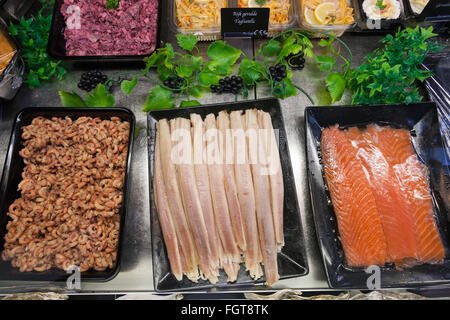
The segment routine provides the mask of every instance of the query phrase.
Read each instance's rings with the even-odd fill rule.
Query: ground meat
[[[155,49],[157,40],[158,8],[158,0],[120,0],[118,9],[107,9],[106,4],[107,0],[64,0],[61,11],[65,18],[67,26],[64,33],[66,41],[66,54],[69,56],[92,56],[115,55],[144,55],[149,54]],[[69,25],[76,25],[76,23],[71,23],[76,12],[71,6],[78,6],[80,14],[80,28],[78,29],[69,27]]]
[[[98,118],[82,117],[72,122],[69,117],[47,119],[39,117],[33,119],[32,124],[23,128],[24,148],[19,152],[25,164],[19,188],[22,196],[13,202],[9,208],[8,215],[11,219],[8,223],[2,260],[11,260],[12,266],[19,268],[21,272],[44,271],[53,268],[66,270],[72,266],[78,266],[81,271],[113,268],[116,262],[120,222],[120,210],[123,198],[123,186],[127,160],[130,124],[114,117],[109,120],[102,120]]]

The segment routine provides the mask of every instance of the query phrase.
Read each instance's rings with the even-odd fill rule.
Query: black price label
[[[263,38],[268,37],[268,32],[270,9],[268,8],[221,8],[221,24],[222,36],[227,37],[240,37]]]

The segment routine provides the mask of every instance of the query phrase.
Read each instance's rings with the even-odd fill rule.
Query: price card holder
[[[441,22],[450,21],[450,0],[430,0],[422,12],[418,17],[426,21]]]
[[[222,36],[225,38],[265,38],[268,36],[268,32],[270,9],[268,8],[221,8],[221,26]]]

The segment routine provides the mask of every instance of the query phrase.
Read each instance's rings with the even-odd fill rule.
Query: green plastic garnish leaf
[[[333,72],[329,74],[328,75],[326,79],[326,85],[330,94],[331,98],[331,103],[335,103],[335,102],[340,100],[342,97],[346,87],[346,81],[342,75],[337,72]]]
[[[65,107],[87,107],[86,103],[84,101],[76,92],[68,93],[70,92],[58,91],[61,101],[62,105]]]
[[[336,63],[336,61],[333,57],[329,56],[315,56],[316,61],[320,70],[326,72],[330,72],[333,68]]]
[[[178,45],[182,48],[187,51],[192,51],[195,47],[198,41],[198,39],[195,35],[189,34],[190,35],[181,34],[177,34],[176,37],[178,41]]]
[[[165,109],[169,109],[175,107],[175,104],[172,98],[172,91],[166,89],[161,86],[157,86],[152,89],[149,96],[148,96],[142,111],[147,112],[153,110]]]
[[[138,82],[138,78],[136,77],[134,77],[131,81],[127,80],[123,80],[121,84],[121,88],[124,93],[128,96],[130,96]]]
[[[196,100],[183,100],[185,101],[181,101],[180,106],[181,107],[186,107],[201,106],[201,103]]]
[[[87,94],[85,100],[86,98],[86,104],[90,107],[114,107],[115,103],[115,98],[108,92],[103,84],[98,84],[98,86],[93,90],[92,94]]]

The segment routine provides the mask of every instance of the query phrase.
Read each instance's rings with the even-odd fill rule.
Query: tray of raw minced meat
[[[114,7],[109,0],[56,0],[54,10],[48,45],[48,54],[57,59],[68,59],[76,61],[96,61],[100,60],[111,61],[115,60],[128,62],[139,61],[144,57],[153,53],[158,45],[159,36],[160,0],[125,0],[117,1]]]
[[[266,99],[254,101],[150,112],[148,117],[151,191],[151,210],[154,284],[157,291],[172,291],[192,289],[231,288],[242,290],[254,288],[256,284],[274,285],[278,280],[307,275],[308,267],[295,186],[284,125],[278,100]]]
[[[4,167],[0,190],[0,280],[66,281],[68,271],[72,273],[79,270],[82,280],[107,281],[113,278],[119,271],[123,225],[126,213],[125,203],[135,120],[132,112],[121,108],[81,109],[71,108],[28,108],[21,111],[16,118]]]
[[[328,108],[310,107],[306,110],[308,172],[315,225],[330,285],[334,288],[364,288],[411,287],[442,283],[450,283],[449,236],[448,230],[450,206],[450,191],[448,187],[450,182],[449,161],[442,144],[436,107],[432,102],[406,105],[396,105],[333,107]]]

